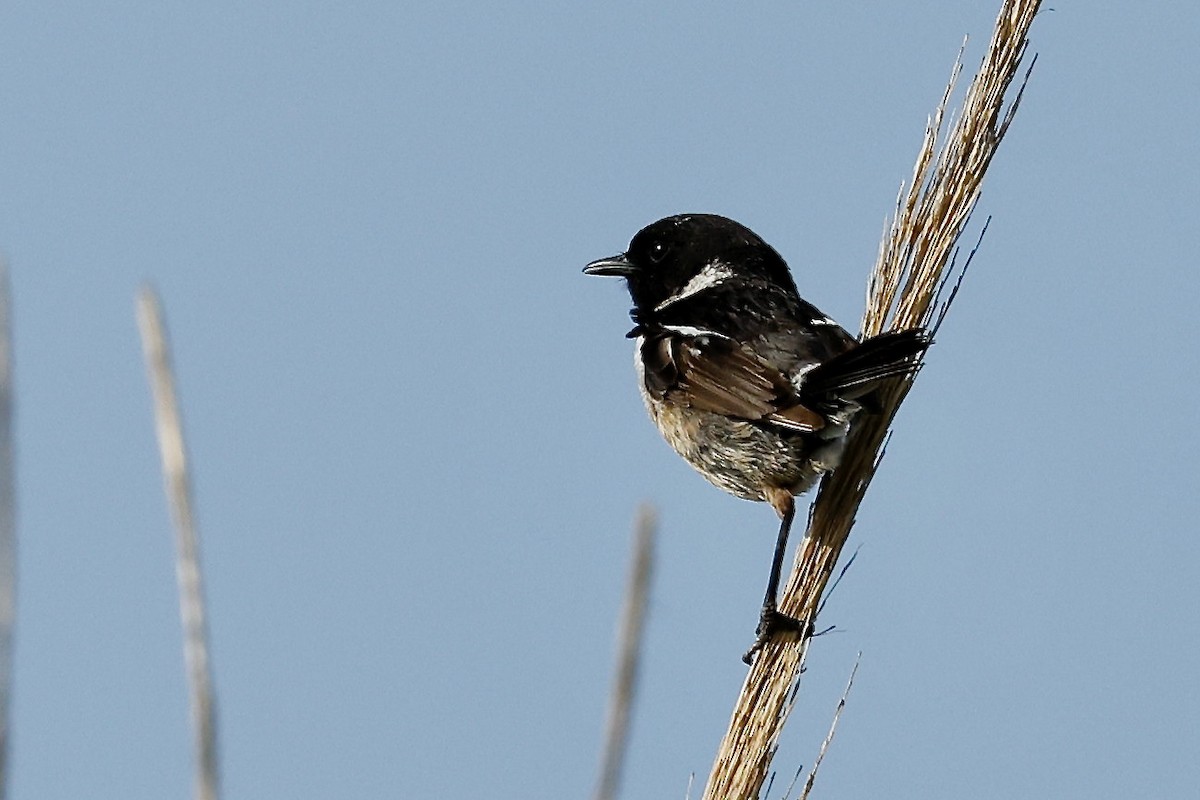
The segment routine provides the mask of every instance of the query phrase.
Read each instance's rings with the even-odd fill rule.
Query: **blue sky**
[[[641,225],[681,210],[724,213],[754,228],[789,260],[803,295],[853,329],[882,227],[965,33],[968,72],[979,62],[999,1],[921,4],[529,4],[501,9],[462,3],[9,3],[0,14],[0,247],[11,263],[15,320],[20,533],[20,584],[11,786],[13,798],[184,796],[190,789],[190,748],[169,532],[132,305],[141,280],[160,288],[172,334],[191,450],[209,599],[226,797],[581,797],[592,785],[635,504],[656,503],[663,527],[625,797],[683,796],[690,772],[702,784],[740,683],[774,538],[773,512],[716,492],[673,455],[645,418],[634,386],[623,289],[579,274],[586,261],[620,251]],[[1019,116],[992,169],[972,230],[994,217],[969,279],[910,398],[851,541],[861,554],[829,604],[799,705],[775,763],[785,774],[812,760],[857,651],[864,653],[854,692],[817,787],[829,796],[923,798],[1191,796],[1200,784],[1200,643],[1195,314],[1200,157],[1197,150],[1200,10],[1194,3],[1064,2],[1035,22],[1036,71]]]

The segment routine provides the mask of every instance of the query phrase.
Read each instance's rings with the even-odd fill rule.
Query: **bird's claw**
[[[754,657],[768,642],[777,637],[784,636],[797,639],[807,638],[813,636],[813,626],[811,622],[806,623],[798,619],[779,612],[773,605],[766,605],[761,610],[759,623],[756,629],[756,640],[749,650],[742,657],[743,662],[748,665],[752,664]]]

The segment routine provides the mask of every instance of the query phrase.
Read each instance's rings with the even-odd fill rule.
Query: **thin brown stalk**
[[[198,800],[215,800],[218,796],[218,771],[214,692],[210,671],[209,651],[198,536],[194,517],[186,450],[168,340],[160,304],[156,294],[150,287],[143,287],[137,296],[137,311],[147,372],[153,396],[156,424],[166,496],[174,525],[177,551],[176,569],[182,626],[184,634],[184,655],[189,689],[196,769],[193,795]]]
[[[947,89],[928,125],[908,190],[901,189],[895,217],[881,244],[878,260],[869,280],[867,305],[862,327],[863,336],[932,324],[937,314],[937,294],[951,268],[953,253],[978,199],[984,175],[1018,107],[1024,82],[1006,104],[1026,51],[1028,32],[1041,0],[1004,0],[987,54],[964,99],[963,108],[938,151],[945,111],[961,66],[957,60]],[[882,413],[860,419],[851,432],[841,465],[823,480],[810,513],[808,531],[798,551],[793,572],[781,597],[780,610],[800,619],[812,621],[875,471],[892,420],[912,385],[912,377],[895,380],[880,397]],[[780,641],[765,645],[748,673],[712,769],[704,796],[710,800],[747,800],[757,797],[767,776],[789,708],[788,697],[799,676],[808,644]]]
[[[7,796],[10,703],[12,684],[13,652],[13,636],[16,602],[16,550],[15,473],[13,439],[12,364],[10,303],[10,288],[7,265],[0,261],[0,800]]]
[[[656,515],[651,507],[643,505],[638,512],[635,524],[633,549],[623,608],[617,635],[617,666],[610,698],[598,782],[593,796],[594,800],[613,800],[617,795],[629,737],[631,710],[634,702],[653,564],[654,542],[657,528]]]
[[[855,678],[862,654],[860,651],[857,656],[843,693],[836,708],[829,730],[819,749],[818,755],[809,773],[799,800],[807,800],[815,782],[816,776],[835,734],[843,712]]]

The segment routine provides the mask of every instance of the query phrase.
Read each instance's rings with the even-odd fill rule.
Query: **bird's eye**
[[[664,259],[670,249],[667,244],[661,241],[657,241],[651,245],[649,254],[650,260],[654,263],[659,263]]]

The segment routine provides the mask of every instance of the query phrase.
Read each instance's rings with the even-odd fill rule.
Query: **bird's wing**
[[[800,403],[792,385],[785,375],[736,341],[719,334],[701,331],[682,332],[668,330],[644,338],[641,350],[646,390],[654,397],[711,412],[752,421],[766,421],[791,430],[807,433],[821,429],[826,423],[824,416]]]
[[[850,349],[822,362],[804,375],[801,391],[808,398],[830,395],[853,399],[869,393],[878,387],[881,381],[893,376],[914,373],[920,366],[920,357],[932,343],[928,331],[918,328],[908,330],[887,332],[865,340]]]

